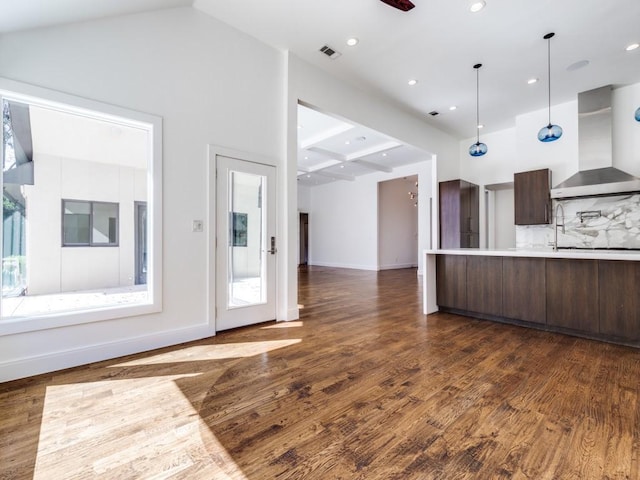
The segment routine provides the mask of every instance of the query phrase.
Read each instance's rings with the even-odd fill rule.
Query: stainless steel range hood
[[[579,158],[579,171],[568,179],[554,187],[551,191],[551,198],[564,198],[621,194],[635,192],[640,192],[640,179],[634,176],[613,167],[612,140],[612,86],[607,86],[578,94]]]

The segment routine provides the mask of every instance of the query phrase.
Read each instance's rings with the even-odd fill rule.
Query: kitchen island
[[[512,249],[503,250],[487,249],[426,250],[423,276],[424,314],[444,311],[489,320],[508,323],[640,347],[640,252],[623,250],[566,250],[538,249],[534,250]]]

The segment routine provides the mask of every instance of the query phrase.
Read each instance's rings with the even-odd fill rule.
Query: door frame
[[[210,144],[208,148],[207,169],[207,220],[204,227],[206,233],[207,251],[207,319],[209,335],[216,335],[216,320],[217,296],[216,273],[217,265],[216,258],[217,218],[217,200],[216,175],[217,157],[222,156],[273,167],[276,171],[276,180],[278,176],[278,167],[277,162],[270,158],[259,154],[232,149],[226,147]],[[278,307],[280,294],[280,287],[278,279],[279,261],[276,261],[275,299],[276,303],[276,320],[280,320]],[[277,185],[275,185],[276,191],[275,217],[276,227],[276,237],[279,230],[279,214],[278,210],[279,196]],[[279,255],[286,255],[283,242],[279,240],[278,251]]]

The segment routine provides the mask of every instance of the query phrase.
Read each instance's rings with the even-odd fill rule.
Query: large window
[[[5,80],[0,77],[0,102],[2,109],[1,185],[3,193],[2,254],[2,296],[0,300],[0,335],[142,314],[159,311],[161,304],[161,120],[156,117]],[[72,247],[110,247],[106,248],[76,248]]]
[[[62,246],[118,246],[118,203],[113,203],[92,201],[62,200]]]

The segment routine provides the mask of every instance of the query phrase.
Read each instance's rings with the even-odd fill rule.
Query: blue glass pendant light
[[[477,87],[476,92],[477,96],[476,109],[476,119],[477,141],[469,147],[469,154],[474,157],[484,156],[487,153],[488,149],[487,145],[479,141],[479,130],[480,126],[479,119],[479,70],[482,66],[482,64],[476,64],[472,67],[476,70],[476,81]]]
[[[637,110],[636,108],[635,115],[635,120],[638,122],[640,122],[640,108],[639,106]]]
[[[558,125],[551,124],[550,110],[551,106],[551,84],[550,61],[550,39],[556,34],[552,32],[547,34],[543,38],[548,42],[548,125],[540,129],[538,133],[538,140],[542,142],[551,142],[557,140],[562,136],[563,132],[562,128]]]

